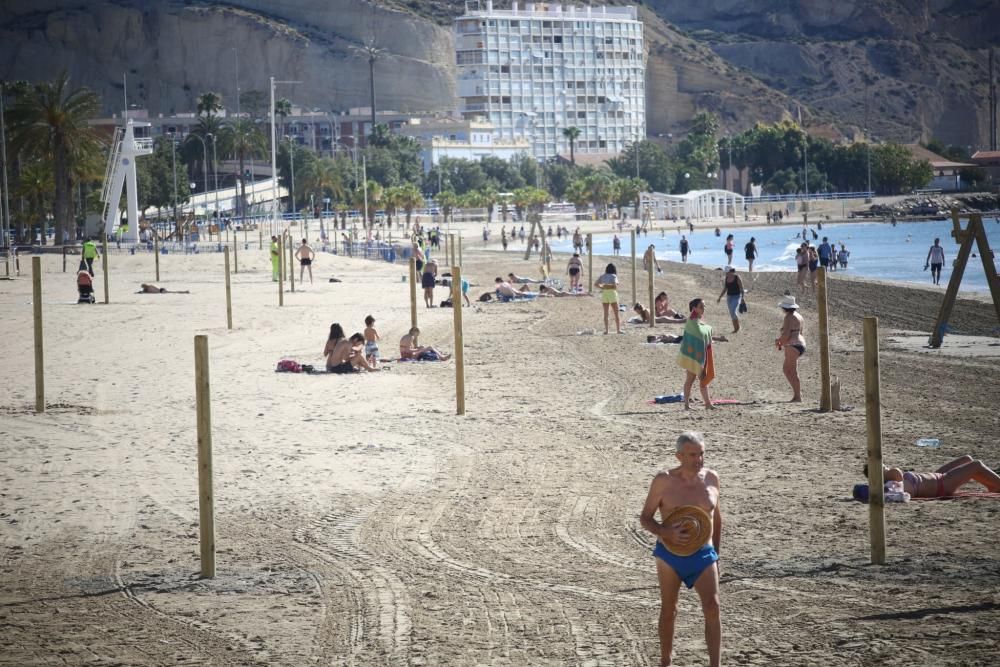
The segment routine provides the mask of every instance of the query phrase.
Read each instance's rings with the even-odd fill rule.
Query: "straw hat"
[[[678,525],[688,531],[688,538],[683,542],[674,542],[661,537],[660,540],[670,552],[682,557],[690,556],[703,547],[708,541],[711,536],[711,519],[706,511],[698,506],[686,505],[675,508],[663,521],[663,525]]]
[[[785,309],[798,309],[799,307],[794,296],[786,295],[783,301],[778,304],[780,308]]]

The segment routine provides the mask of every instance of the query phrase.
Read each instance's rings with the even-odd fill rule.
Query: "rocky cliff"
[[[1000,2],[988,0],[702,0],[696,3],[650,0],[641,4],[648,50],[648,129],[653,136],[680,132],[698,108],[718,112],[728,130],[742,129],[759,119],[772,121],[796,115],[799,107],[814,132],[849,136],[869,125],[877,138],[912,141],[933,136],[958,145],[984,145],[988,131],[986,49],[1000,42]],[[241,89],[266,90],[268,76],[302,81],[279,92],[303,107],[329,110],[368,105],[366,42],[382,50],[376,65],[378,107],[408,111],[453,109],[457,104],[451,19],[464,10],[464,0],[381,0],[377,9],[362,0],[235,0],[220,2],[116,0],[4,0],[0,12],[0,78],[50,79],[62,69],[102,94],[108,111],[120,108],[122,73],[128,72],[130,101],[161,113],[194,110],[196,95],[212,89],[231,101],[235,90],[235,50],[239,52]]]

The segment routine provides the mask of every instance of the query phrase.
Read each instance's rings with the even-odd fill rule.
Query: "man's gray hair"
[[[705,446],[703,436],[700,432],[692,431],[686,431],[679,436],[676,442],[676,452],[680,452],[683,446],[688,442],[700,445],[703,447]]]

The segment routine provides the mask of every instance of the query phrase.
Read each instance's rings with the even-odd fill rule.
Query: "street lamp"
[[[220,211],[219,204],[219,192],[217,168],[216,137],[211,133],[207,133],[206,136],[212,139],[213,147],[213,173],[214,181],[215,203],[215,210],[218,216]]]
[[[177,208],[178,200],[177,185],[176,162],[176,132],[171,132],[169,135],[171,140],[172,154],[173,193],[173,213],[175,230],[177,230],[179,226]]]
[[[276,120],[275,97],[275,84],[298,84],[302,81],[276,81],[273,76],[269,78],[270,84],[270,104],[269,108],[271,139],[272,194],[272,217],[273,223],[277,228],[278,224],[277,170],[276,157]]]
[[[203,191],[206,195],[206,209],[207,207],[208,174],[207,163],[208,165],[207,150],[207,145],[204,139],[200,135],[192,133],[190,136],[197,138],[202,143],[203,147],[204,163],[205,167],[203,175]]]
[[[285,136],[289,143],[290,167],[291,207],[292,216],[294,219],[295,213],[295,197],[294,174],[294,143],[293,145],[294,138],[290,136]]]

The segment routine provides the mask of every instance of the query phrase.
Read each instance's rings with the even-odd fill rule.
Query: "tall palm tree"
[[[562,132],[563,136],[569,141],[571,164],[575,166],[575,142],[580,134],[579,128],[572,126],[563,129]]]
[[[278,140],[285,136],[285,122],[287,117],[291,114],[292,108],[292,103],[286,98],[281,98],[275,101],[275,113],[276,117],[280,117]]]
[[[424,204],[424,199],[419,189],[413,183],[408,183],[400,186],[398,206],[402,208],[406,214],[406,224],[408,230],[409,228],[413,211]]]
[[[400,203],[402,198],[402,186],[394,186],[386,188],[383,197],[383,206],[386,212],[388,226],[390,230],[392,226],[392,218],[400,207]]]
[[[214,116],[223,108],[221,95],[214,92],[205,92],[198,96],[197,105],[197,114],[200,116],[205,116],[210,118]]]
[[[45,227],[44,220],[46,211],[51,204],[51,194],[54,188],[53,172],[51,164],[43,161],[34,161],[21,169],[18,175],[14,195],[23,201],[27,203],[27,210],[15,215],[16,223],[16,239],[21,242],[25,239],[24,230],[25,222],[42,220],[40,236],[44,245],[45,235]],[[29,238],[31,237],[29,224]]]
[[[255,157],[262,156],[266,151],[266,142],[263,134],[258,127],[251,119],[239,118],[224,127],[223,142],[228,152],[236,157],[238,161],[239,171],[240,194],[237,213],[241,217],[245,216],[246,200],[246,176],[245,161],[247,157]]]
[[[97,95],[86,87],[69,91],[69,77],[64,71],[55,81],[36,84],[24,94],[18,96],[10,112],[11,145],[15,153],[20,152],[29,160],[51,161],[53,167],[54,189],[54,210],[57,244],[61,244],[65,231],[73,227],[73,199],[74,181],[80,164],[98,161],[102,148],[101,136],[86,122],[98,113],[100,105]]]

